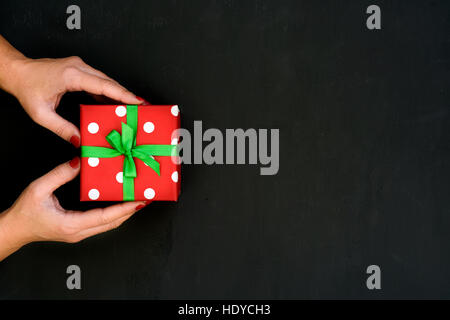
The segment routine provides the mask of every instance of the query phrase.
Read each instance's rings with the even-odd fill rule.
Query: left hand
[[[118,83],[100,71],[93,68],[85,63],[78,56],[59,59],[30,59],[26,58],[17,60],[13,79],[9,90],[19,101],[24,109],[35,122],[52,131],[59,136],[70,142],[78,148],[80,144],[80,134],[78,128],[73,124],[57,114],[56,110],[62,97],[66,92],[75,91],[85,91],[91,94],[105,96],[111,99],[127,104],[140,104],[144,101],[137,97]]]

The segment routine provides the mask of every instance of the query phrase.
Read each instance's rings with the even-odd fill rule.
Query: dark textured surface
[[[259,176],[258,166],[183,166],[181,202],[152,204],[117,230],[76,244],[38,243],[27,246],[0,264],[0,298],[387,298],[450,298],[450,129],[449,105],[450,1],[375,1],[382,9],[382,31],[371,32],[365,28],[365,8],[374,1],[236,1],[75,1],[82,9],[82,31],[70,31],[65,28],[66,8],[73,1],[17,1],[0,1],[0,32],[20,50],[30,57],[63,57],[78,54],[88,63],[115,78],[136,93],[157,104],[176,103],[181,107],[184,127],[192,130],[193,120],[203,120],[204,128],[280,128],[280,170],[277,176]],[[7,208],[28,183],[77,153],[68,144],[32,122],[12,97],[0,92],[2,152],[2,210]],[[70,94],[62,100],[59,112],[75,123],[79,121],[77,104],[90,102],[84,94]],[[78,203],[78,179],[61,188],[57,194],[65,207],[85,209],[93,205]],[[82,268],[82,291],[68,291],[65,285],[65,268],[74,263]],[[382,271],[382,291],[372,292],[365,287],[367,265],[378,264]]]

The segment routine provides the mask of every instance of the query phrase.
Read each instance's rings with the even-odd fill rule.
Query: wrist
[[[13,208],[11,208],[0,214],[0,242],[3,248],[7,248],[13,252],[19,249],[23,246],[33,241],[27,234],[15,213]]]
[[[24,62],[30,60],[16,49],[5,39],[0,35],[0,88],[14,95],[15,88],[20,80],[18,80],[19,76],[19,71]]]
[[[18,99],[19,99],[18,95],[19,89],[23,83],[23,78],[24,70],[27,64],[31,59],[27,58],[19,53],[18,55],[14,55],[3,59],[7,62],[1,61],[0,66],[0,88],[9,93],[13,95]]]

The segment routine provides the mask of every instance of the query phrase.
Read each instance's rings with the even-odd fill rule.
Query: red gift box
[[[134,157],[130,158],[134,162],[135,170],[135,178],[132,178],[133,199],[125,197],[125,184],[129,186],[128,170],[124,170],[125,163],[128,158],[123,154],[110,157],[96,157],[86,153],[86,150],[92,147],[101,147],[116,151],[106,138],[115,129],[117,137],[122,137],[125,133],[124,124],[134,123],[129,117],[133,114],[135,118],[134,131],[134,141],[135,148],[139,148],[143,145],[147,146],[162,145],[169,147],[177,146],[178,136],[175,130],[180,128],[180,116],[178,106],[141,105],[137,106],[115,105],[80,105],[80,125],[82,154],[80,180],[80,201],[87,201],[155,200],[166,201],[177,201],[180,191],[180,162],[177,156],[147,155],[159,164],[160,175],[149,165],[139,158]],[[124,171],[127,173],[125,178]]]

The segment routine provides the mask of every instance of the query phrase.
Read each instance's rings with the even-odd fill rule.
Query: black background
[[[153,104],[180,104],[183,127],[192,130],[194,120],[202,120],[204,128],[280,128],[280,172],[274,176],[260,176],[258,165],[184,165],[182,175],[182,194],[178,203],[152,203],[117,230],[74,244],[52,243],[32,243],[0,263],[0,298],[131,298],[222,299],[369,298],[450,298],[450,130],[449,103],[450,1],[287,1],[283,0],[125,1],[0,1],[0,33],[26,55],[34,58],[79,55],[89,64],[101,70]],[[0,161],[2,183],[1,210],[7,209],[29,183],[78,152],[66,142],[31,121],[14,98],[1,91],[0,96],[2,156]],[[64,207],[85,210],[96,204],[79,202],[78,178],[56,192]],[[83,93],[66,94],[57,112],[79,124],[79,103],[93,102]],[[382,30],[371,31],[366,28],[366,7],[372,3],[382,7]],[[382,267],[382,290],[371,291],[366,288],[366,267],[374,263]],[[72,3],[81,6],[82,30],[72,32],[66,28],[66,7]],[[82,269],[82,290],[66,290],[66,268],[73,263]]]

